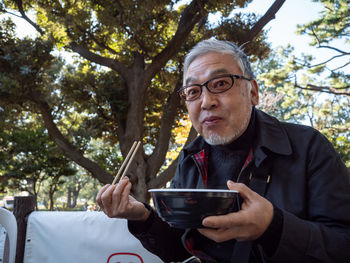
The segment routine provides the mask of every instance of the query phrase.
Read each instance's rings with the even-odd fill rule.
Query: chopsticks
[[[123,173],[120,179],[121,181],[124,176],[125,176],[130,165],[133,160],[136,153],[141,143],[141,141],[135,141],[129,151],[120,168],[117,174],[112,183],[113,186],[117,181],[119,177],[123,170],[124,169],[124,172]],[[126,166],[125,170],[124,168],[125,166]]]

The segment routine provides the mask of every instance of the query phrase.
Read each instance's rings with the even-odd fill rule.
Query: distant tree
[[[78,198],[80,192],[91,179],[91,177],[75,176],[76,177],[67,178],[66,184],[67,192],[67,208],[72,208],[76,207]]]
[[[26,191],[37,197],[44,181],[49,182],[48,189],[50,204],[50,208],[52,211],[54,204],[53,196],[56,191],[62,177],[75,175],[76,171],[72,166],[70,160],[63,156],[60,150],[52,141],[44,130],[40,128],[29,130],[25,129],[6,130],[0,131],[0,140],[6,142],[6,151],[3,153],[5,157],[0,164],[0,176],[7,179],[1,184],[9,190]]]
[[[294,101],[299,100],[302,105],[293,109],[290,113],[295,116],[301,113],[310,124],[327,136],[341,156],[346,165],[350,168],[350,155],[349,151],[350,145],[350,69],[350,0],[338,0],[334,1],[326,0],[315,0],[323,5],[324,9],[320,14],[319,18],[304,25],[299,26],[297,31],[301,34],[307,34],[312,38],[311,45],[319,49],[328,50],[329,57],[316,63],[314,62],[315,58],[306,54],[302,60],[292,56],[293,60],[291,83],[294,87],[295,94],[301,94]]]
[[[310,45],[320,49],[324,49],[329,51],[329,57],[318,63],[314,63],[314,58],[310,56],[305,56],[301,63],[307,68],[311,74],[318,74],[325,73],[327,77],[323,82],[319,83],[308,82],[303,85],[298,83],[295,85],[299,88],[317,91],[350,97],[350,25],[350,0],[338,0],[334,1],[326,0],[315,0],[315,2],[319,2],[323,4],[325,8],[321,13],[319,18],[304,25],[298,26],[298,34],[308,34],[312,39]],[[339,47],[339,43],[345,43],[344,47]],[[333,62],[331,67],[331,62]]]
[[[303,84],[312,82],[317,83],[316,77],[311,74],[302,73],[303,65],[295,62],[295,57],[293,54],[293,48],[290,47],[286,48],[281,48],[275,52],[271,52],[269,57],[262,62],[255,65],[260,73],[258,76],[258,81],[261,93],[268,97],[263,99],[268,105],[262,105],[266,111],[280,119],[297,123],[309,125],[321,131],[332,143],[341,156],[346,165],[350,168],[350,158],[348,150],[350,146],[350,98],[344,95],[327,93],[320,96],[323,92],[306,89],[300,89],[296,83],[296,76],[301,79]]]

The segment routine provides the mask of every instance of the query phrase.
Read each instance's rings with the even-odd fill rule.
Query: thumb
[[[236,183],[230,180],[228,180],[227,183],[227,185],[230,190],[234,190],[238,192],[241,197],[245,200],[248,200],[252,198],[254,194],[254,192],[248,187],[245,184],[241,183]]]

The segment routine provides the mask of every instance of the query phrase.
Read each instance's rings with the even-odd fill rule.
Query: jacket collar
[[[195,154],[199,152],[204,149],[204,150],[208,150],[209,146],[205,141],[202,136],[198,136],[188,145],[183,148],[183,149],[186,153],[187,154]]]
[[[281,155],[292,155],[292,148],[287,134],[285,130],[281,127],[281,123],[275,118],[259,110],[256,110],[257,122],[256,126],[258,130],[254,144],[255,164],[258,168],[261,163],[267,156],[268,153],[271,152]]]
[[[257,137],[256,143],[257,147],[266,148],[271,151],[278,154],[285,155],[290,155],[292,152],[292,148],[287,134],[284,128],[281,127],[281,123],[275,118],[259,110],[256,110],[257,118],[257,129],[260,130],[256,133]]]
[[[254,109],[256,114],[256,126],[255,126],[257,130],[255,134],[254,147],[255,165],[256,163],[257,168],[261,163],[267,156],[268,152],[271,152],[282,155],[288,155],[292,154],[292,148],[287,134],[285,130],[281,127],[281,123],[275,118],[257,109]],[[207,150],[209,146],[200,135],[196,139],[183,149],[189,154],[194,154],[204,149]]]

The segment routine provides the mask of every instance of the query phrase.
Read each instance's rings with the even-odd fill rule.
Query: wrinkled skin
[[[272,220],[273,214],[273,206],[269,201],[252,190],[242,183],[235,183],[229,180],[227,184],[230,190],[236,190],[244,200],[240,211],[234,213],[230,213],[226,215],[205,217],[202,223],[205,226],[210,228],[197,229],[201,234],[217,242],[221,242],[233,239],[241,241],[250,240],[254,240],[260,237],[266,230]]]
[[[100,189],[97,195],[96,200],[98,204],[103,211],[108,217],[117,218],[124,218],[130,220],[140,220],[142,221],[147,219],[150,213],[142,203],[138,201],[130,195],[130,192],[132,185],[128,177],[124,177],[119,183],[115,185],[111,185],[107,184]]]

